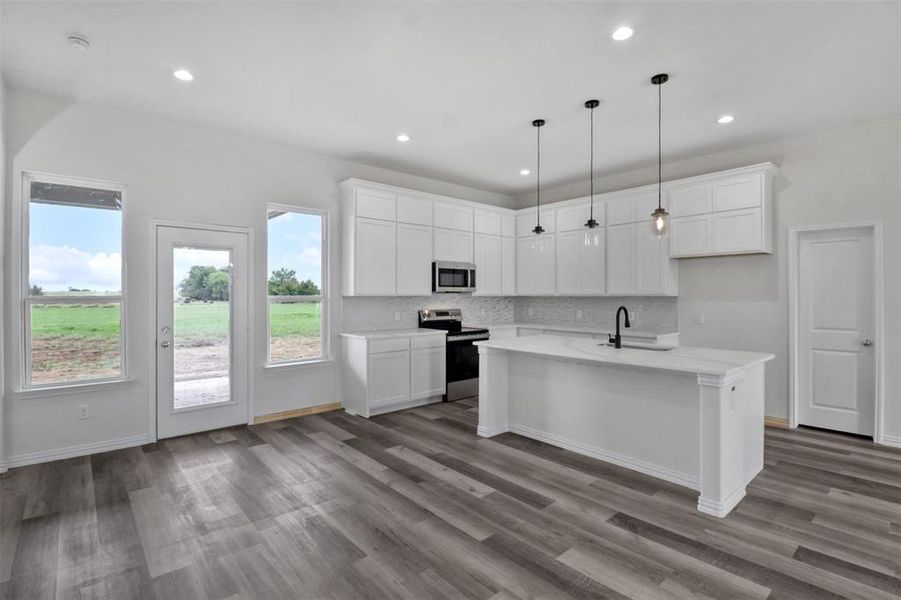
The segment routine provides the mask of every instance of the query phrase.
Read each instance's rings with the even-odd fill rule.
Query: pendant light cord
[[[662,84],[658,84],[658,89],[658,210],[662,209],[662,136],[661,132],[662,120]]]
[[[593,174],[594,176],[593,167],[593,150],[594,146],[593,141],[593,115],[594,109],[593,106],[590,110],[590,215],[589,222],[593,221]]]
[[[536,192],[536,225],[540,227],[540,134],[541,126],[536,127],[537,141],[536,180],[537,185]]]

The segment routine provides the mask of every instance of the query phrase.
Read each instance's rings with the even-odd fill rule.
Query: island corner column
[[[479,345],[479,415],[478,436],[489,437],[509,431],[509,352]]]
[[[738,389],[747,373],[741,368],[722,376],[698,374],[700,394],[700,495],[698,501],[698,510],[721,518],[726,516],[745,495],[746,486],[745,465],[746,440],[745,431],[746,408],[739,405],[742,395]]]

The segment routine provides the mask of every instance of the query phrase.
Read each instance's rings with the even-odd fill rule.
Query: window
[[[124,304],[122,242],[122,219],[123,187],[115,185],[83,182],[64,178],[26,175],[24,180],[26,231],[26,245],[23,282],[25,341],[24,388],[119,379],[124,375]]]
[[[268,212],[268,305],[269,329],[268,362],[272,364],[285,364],[328,358],[326,279],[325,239],[327,230],[326,214],[318,211],[270,205]]]

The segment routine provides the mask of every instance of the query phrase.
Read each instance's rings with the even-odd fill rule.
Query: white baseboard
[[[482,437],[492,437],[496,435],[510,431],[510,428],[506,425],[496,425],[491,427],[479,425],[477,431],[478,435]]]
[[[698,511],[715,516],[719,518],[724,518],[746,495],[746,488],[742,486],[722,502],[717,502],[701,497],[698,500]]]
[[[883,445],[901,448],[901,436],[887,435],[883,433],[880,443]]]
[[[509,431],[600,460],[696,490],[700,489],[699,478],[695,476],[657,465],[603,449],[534,429],[526,426],[511,424]]]
[[[406,400],[389,405],[369,409],[369,416],[374,416],[387,413],[441,402],[443,398],[440,396],[435,396],[423,398]]]
[[[65,459],[94,454],[146,444],[151,441],[147,434],[130,437],[85,444],[58,449],[22,454],[8,457],[0,462],[0,472],[5,469]]]

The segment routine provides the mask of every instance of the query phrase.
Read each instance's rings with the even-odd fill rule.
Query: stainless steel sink
[[[620,345],[624,348],[643,350],[659,352],[672,350],[674,347],[666,346],[662,346],[655,344],[648,344],[624,342]],[[614,344],[609,342],[602,342],[597,346],[615,348]]]

